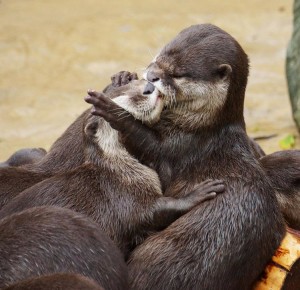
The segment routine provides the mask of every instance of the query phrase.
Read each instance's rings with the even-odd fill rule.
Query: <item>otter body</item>
[[[151,236],[132,252],[129,262],[129,269],[131,289],[240,289],[250,289],[278,247],[285,232],[285,227],[274,192],[265,173],[254,154],[253,145],[246,134],[243,113],[243,105],[248,73],[248,61],[246,55],[238,43],[227,33],[212,25],[196,25],[182,31],[176,38],[167,45],[148,67],[144,77],[153,84],[162,94],[166,107],[162,112],[159,122],[150,127],[146,126],[129,116],[121,122],[111,109],[116,109],[114,104],[104,96],[99,96],[86,100],[95,106],[94,114],[104,117],[115,129],[119,130],[126,148],[144,163],[150,165],[157,171],[165,189],[165,194],[174,197],[184,197],[193,185],[208,178],[219,178],[225,180],[226,192],[215,199],[200,205],[177,220],[164,230]]]
[[[61,272],[68,273],[76,273],[84,275],[94,280],[106,289],[128,289],[127,278],[128,275],[126,265],[120,252],[110,239],[101,231],[96,223],[84,216],[67,209],[55,207],[36,207],[17,213],[5,218],[0,221],[0,288],[5,287],[26,279],[30,279],[34,277],[53,274]]]
[[[69,208],[87,215],[99,224],[101,228],[119,247],[126,257],[131,248],[142,241],[151,232],[164,228],[173,221],[199,203],[212,198],[218,193],[224,191],[224,185],[219,181],[207,181],[192,188],[189,195],[179,199],[163,197],[159,178],[153,170],[142,164],[130,155],[119,141],[118,132],[112,129],[105,120],[88,114],[84,120],[82,130],[85,160],[84,164],[71,171],[47,179],[22,192],[0,211],[0,218],[33,206],[54,205]],[[147,81],[137,81],[127,86],[122,87],[122,96],[119,96],[119,89],[117,89],[114,101],[123,104],[125,99],[131,100],[136,108],[135,112],[140,112],[148,122],[152,121],[152,108],[148,101],[148,96],[143,96],[143,91]],[[157,92],[153,92],[153,109],[156,102]]]
[[[287,223],[289,227],[300,230],[300,150],[287,150],[273,153],[260,158],[260,162],[267,174],[276,193],[277,198],[279,202],[281,210]]]

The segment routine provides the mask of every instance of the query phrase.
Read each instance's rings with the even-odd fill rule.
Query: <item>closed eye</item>
[[[172,77],[177,79],[182,78],[191,78],[191,75],[188,73],[184,73],[180,74],[173,74]]]

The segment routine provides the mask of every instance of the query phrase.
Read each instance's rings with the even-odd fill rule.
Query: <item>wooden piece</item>
[[[264,273],[257,284],[255,285],[254,290],[299,290],[300,288],[300,232],[288,228],[286,235],[276,253],[272,258],[272,260],[266,268]]]

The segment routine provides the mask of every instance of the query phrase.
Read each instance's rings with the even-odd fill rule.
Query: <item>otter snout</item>
[[[151,71],[148,71],[147,76],[147,80],[151,82],[155,82],[160,80],[160,79],[155,72]]]
[[[161,70],[157,63],[152,63],[148,68],[144,76],[144,78],[150,82],[156,82],[160,80],[162,71]]]
[[[150,95],[155,89],[155,87],[152,83],[148,82],[145,87],[143,93],[143,95]]]

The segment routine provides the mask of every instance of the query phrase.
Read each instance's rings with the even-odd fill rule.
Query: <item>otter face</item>
[[[247,81],[248,68],[247,57],[239,57],[242,50],[235,40],[228,34],[222,30],[212,25],[206,24],[202,25],[194,25],[180,32],[178,36],[165,46],[160,53],[147,68],[143,76],[148,81],[152,83],[162,94],[167,106],[171,108],[182,107],[191,111],[204,113],[209,112],[210,117],[222,108],[227,100],[228,91],[232,83],[233,78],[236,78],[236,86],[246,87],[245,78]],[[240,62],[247,69],[239,69]],[[204,121],[205,117],[201,119]]]
[[[164,104],[162,99],[160,97],[158,90],[150,83],[144,80],[134,80],[128,84],[117,88],[113,90],[106,96],[136,118],[146,123],[151,124],[159,120]],[[105,119],[97,116],[89,115],[85,123],[84,130],[84,134],[86,137],[87,143],[92,146],[86,146],[86,155],[90,156],[90,161],[92,158],[94,153],[97,151],[97,154],[104,154],[107,156],[123,156],[127,155],[125,148],[119,141],[118,131],[114,130]],[[121,120],[124,113],[123,109],[119,115],[117,110],[114,112]],[[96,150],[90,150],[95,146]],[[95,94],[103,94],[99,93],[95,92]]]
[[[144,80],[135,80],[130,83],[126,86],[123,86],[127,88],[122,95],[113,98],[113,101],[121,107],[133,115],[137,119],[149,124],[155,123],[159,120],[164,104],[163,100],[160,96],[158,89],[153,85],[149,83]]]

